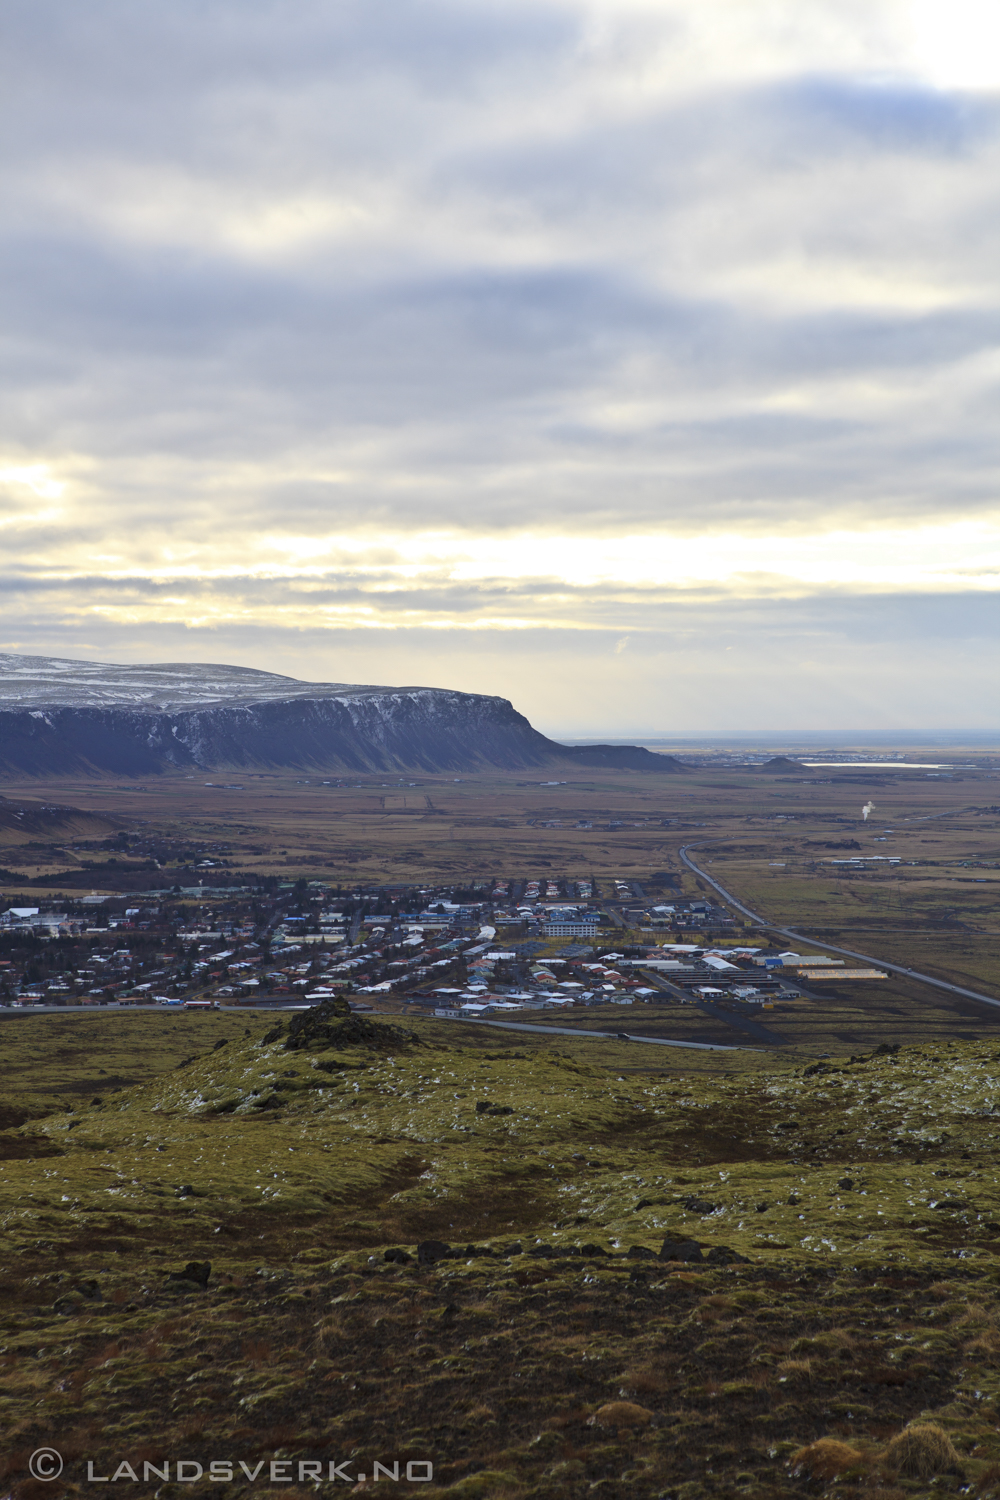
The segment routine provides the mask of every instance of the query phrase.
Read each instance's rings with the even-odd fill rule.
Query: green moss
[[[117,1443],[144,1410],[147,1435],[201,1413],[222,1432],[343,1434],[361,1452],[376,1419],[390,1424],[393,1442],[432,1443],[444,1493],[519,1495],[526,1485],[621,1486],[640,1496],[701,1484],[718,1421],[741,1422],[769,1443],[803,1445],[836,1424],[853,1434],[896,1429],[921,1412],[954,1417],[991,1453],[1000,1445],[991,1424],[969,1425],[998,1395],[992,1375],[1000,1174],[992,1165],[996,1066],[978,1043],[950,1048],[946,1065],[905,1049],[874,1086],[871,1068],[804,1079],[801,1068],[737,1072],[725,1079],[632,1077],[536,1051],[514,1056],[458,1046],[391,1053],[339,1049],[334,1073],[313,1066],[330,1058],[238,1036],[226,1047],[149,1075],[96,1106],[51,1112],[6,1135],[16,1146],[0,1180],[0,1242],[10,1284],[2,1346],[10,1388],[4,1420],[64,1426],[102,1420]],[[508,1244],[656,1249],[666,1235],[733,1247],[749,1264],[695,1266],[636,1258],[501,1256]],[[626,1388],[656,1419],[626,1445],[595,1442],[588,1415]],[[497,1256],[441,1262],[431,1268],[384,1261],[384,1250],[427,1239],[493,1247]],[[946,1140],[920,1159],[887,1157],[885,1143],[910,1130]],[[65,1316],[53,1306],[83,1276],[98,1280],[104,1298]],[[165,1278],[193,1258],[212,1261],[210,1290]],[[748,1458],[737,1442],[717,1473],[743,1474]],[[969,1205],[960,1218],[930,1206],[946,1194]],[[512,1116],[477,1115],[484,1096],[510,1105]],[[674,1450],[680,1434],[699,1460],[690,1474]],[[443,1473],[449,1444],[454,1465],[474,1454],[477,1471]],[[793,1382],[779,1368],[786,1358],[808,1366]]]

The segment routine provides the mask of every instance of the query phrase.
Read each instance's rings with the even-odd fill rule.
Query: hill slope
[[[1000,1465],[995,1131],[996,1043],[905,1047],[789,1068],[782,1060],[724,1075],[656,1076],[602,1047],[589,1062],[546,1047],[499,1051],[478,1027],[416,1022],[409,1035],[374,1018],[338,1033],[336,1017],[316,1009],[302,1021],[240,1014],[92,1016],[60,1020],[55,1049],[47,1018],[2,1020],[12,1084],[58,1083],[53,1112],[0,1132],[6,1447],[0,1467],[11,1500],[38,1500],[27,1459],[44,1441],[67,1459],[61,1496],[89,1493],[86,1463],[107,1483],[120,1464],[187,1460],[186,1479],[218,1458],[294,1473],[289,1457],[349,1481],[381,1464],[416,1462],[425,1500],[663,1500],[767,1500],[781,1496],[995,1496]],[[131,1068],[147,1053],[133,1087],[98,1069]]]

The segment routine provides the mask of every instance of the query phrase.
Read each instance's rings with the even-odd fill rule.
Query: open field
[[[20,808],[69,805],[64,828],[44,828],[40,813],[0,818],[0,861],[45,886],[8,880],[3,889],[12,896],[166,887],[176,882],[239,880],[245,872],[326,879],[349,888],[371,883],[514,878],[592,878],[599,899],[612,894],[611,876],[638,880],[651,898],[674,889],[695,895],[699,882],[678,860],[678,845],[697,842],[704,869],[774,922],[1000,996],[1000,791],[996,759],[979,751],[949,757],[964,766],[948,780],[891,765],[774,775],[758,769],[710,768],[660,777],[627,772],[576,775],[558,786],[514,776],[425,777],[404,786],[368,777],[359,785],[283,773],[239,777],[172,775],[137,784],[102,780],[9,784],[3,794]],[[819,1048],[992,1030],[1000,1015],[897,978],[856,988],[825,984],[768,1023],[789,1045]],[[733,1038],[730,1026],[703,1013],[693,1020],[670,1006],[664,1023],[698,1031],[696,1039]],[[861,867],[834,862],[881,855],[885,862]],[[935,754],[915,751],[907,758],[934,762]],[[860,808],[870,800],[875,809],[865,823]],[[133,836],[117,848],[114,830]],[[76,872],[61,885],[58,872]]]

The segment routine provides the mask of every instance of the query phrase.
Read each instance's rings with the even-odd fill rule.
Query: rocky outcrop
[[[292,767],[346,773],[466,772],[481,769],[527,769],[569,765],[663,771],[684,769],[678,762],[634,746],[562,746],[540,734],[505,698],[423,687],[393,688],[309,683],[245,669],[192,664],[186,678],[184,665],[129,667],[3,655],[0,659],[0,772],[43,775],[106,773],[143,776],[174,768],[205,770]]]

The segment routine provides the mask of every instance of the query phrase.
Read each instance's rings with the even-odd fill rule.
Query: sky
[[[1000,571],[1000,11],[993,0],[169,0],[7,0],[0,23],[0,286],[0,650],[117,661],[224,661],[321,681],[433,685],[506,696],[545,732],[570,737],[806,730],[1000,730],[997,595]]]

